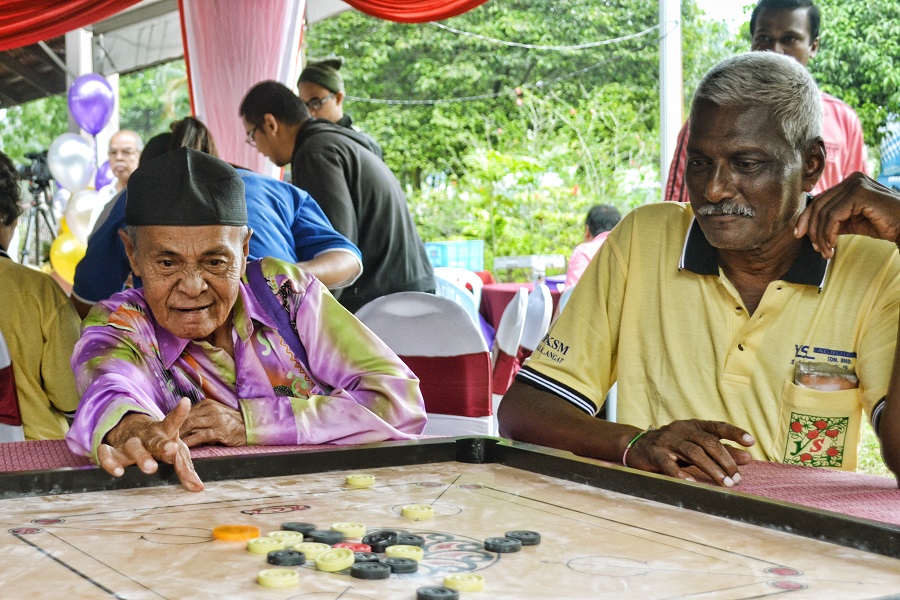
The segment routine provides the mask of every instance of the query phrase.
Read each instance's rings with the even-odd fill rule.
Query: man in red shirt
[[[790,56],[805,66],[818,50],[819,38],[820,10],[809,0],[759,0],[750,18],[751,51],[769,51]],[[826,163],[824,171],[812,193],[817,194],[835,185],[852,173],[858,171],[865,172],[865,148],[860,120],[852,108],[841,100],[822,92],[823,116],[823,134],[826,152]],[[684,171],[688,161],[687,148],[689,136],[689,124],[685,123],[678,137],[675,154],[671,163],[665,191],[664,200],[682,202],[689,201],[684,178]]]

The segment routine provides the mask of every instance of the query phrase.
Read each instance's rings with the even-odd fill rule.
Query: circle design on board
[[[424,556],[419,562],[418,573],[423,576],[436,576],[455,573],[466,573],[480,570],[488,567],[499,561],[499,556],[485,550],[481,540],[451,533],[431,530],[411,530],[391,528],[376,528],[370,529],[370,533],[376,533],[380,531],[392,531],[402,535],[416,535],[422,537],[424,541],[423,546]]]
[[[32,527],[23,527],[21,528],[15,528],[8,531],[12,534],[24,535],[42,533],[44,529]]]
[[[652,570],[646,563],[628,558],[608,556],[586,556],[572,559],[566,563],[569,568],[579,572],[591,575],[614,577],[620,578],[624,577],[643,576]]]
[[[45,525],[60,524],[65,522],[65,520],[60,518],[42,518],[40,519],[36,519],[32,520],[32,524],[33,523],[41,525]]]
[[[426,482],[421,482],[417,484],[415,484],[421,487],[432,488],[443,487],[444,485],[443,483],[434,481],[430,481]]]
[[[467,490],[471,490],[482,489],[484,486],[481,484],[462,484],[457,486],[458,488]]]
[[[803,572],[797,569],[789,567],[780,566],[778,567],[770,567],[765,569],[764,572],[766,573],[784,577],[801,576],[803,575]]]
[[[801,582],[789,580],[780,580],[776,581],[771,581],[767,584],[775,588],[783,590],[797,590],[806,589],[807,585]]]
[[[241,513],[250,515],[288,513],[292,512],[309,510],[311,507],[307,505],[273,505],[275,506],[270,506],[253,509],[242,510]]]
[[[173,527],[169,528],[158,528],[146,533],[142,534],[140,539],[153,543],[173,545],[185,545],[209,542],[214,539],[209,529],[189,527]]]
[[[434,511],[434,517],[450,516],[458,514],[462,512],[462,509],[458,506],[453,504],[440,502],[436,502],[428,505],[432,507]],[[409,506],[411,503],[404,503],[393,506],[391,510],[398,515],[402,515],[402,510],[404,506]]]

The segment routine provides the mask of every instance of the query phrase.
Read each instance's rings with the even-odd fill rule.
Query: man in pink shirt
[[[610,205],[595,205],[590,209],[585,222],[584,242],[576,247],[569,262],[564,286],[568,288],[575,285],[590,262],[599,249],[609,232],[621,219],[621,215],[617,209]]]
[[[818,50],[819,40],[820,10],[809,0],[759,0],[750,18],[751,51],[770,51],[790,56],[805,66]],[[861,123],[853,109],[841,100],[822,92],[823,122],[823,136],[826,152],[826,166],[812,193],[817,194],[835,185],[855,171],[865,172],[865,151]],[[686,122],[678,136],[675,154],[671,163],[664,197],[666,201],[689,202],[684,178],[684,172],[689,160],[687,153],[690,126]]]

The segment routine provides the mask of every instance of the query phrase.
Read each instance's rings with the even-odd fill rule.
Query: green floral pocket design
[[[792,412],[789,427],[786,446],[784,463],[821,467],[839,467],[843,464],[845,439],[849,423],[849,418],[843,417],[836,417],[830,418],[803,414]]]

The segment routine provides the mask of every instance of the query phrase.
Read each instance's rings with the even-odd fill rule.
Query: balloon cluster
[[[108,161],[97,169],[95,148],[92,143],[75,133],[64,133],[53,141],[48,152],[48,166],[56,182],[71,194],[64,211],[63,226],[50,248],[50,264],[62,279],[71,284],[74,278],[75,267],[85,254],[87,239],[104,206],[104,200],[97,191],[113,180]],[[68,107],[73,118],[82,129],[94,136],[106,126],[112,114],[115,104],[115,97],[111,86],[105,78],[96,74],[88,74],[77,78],[68,91]],[[87,188],[93,182],[94,189]]]

